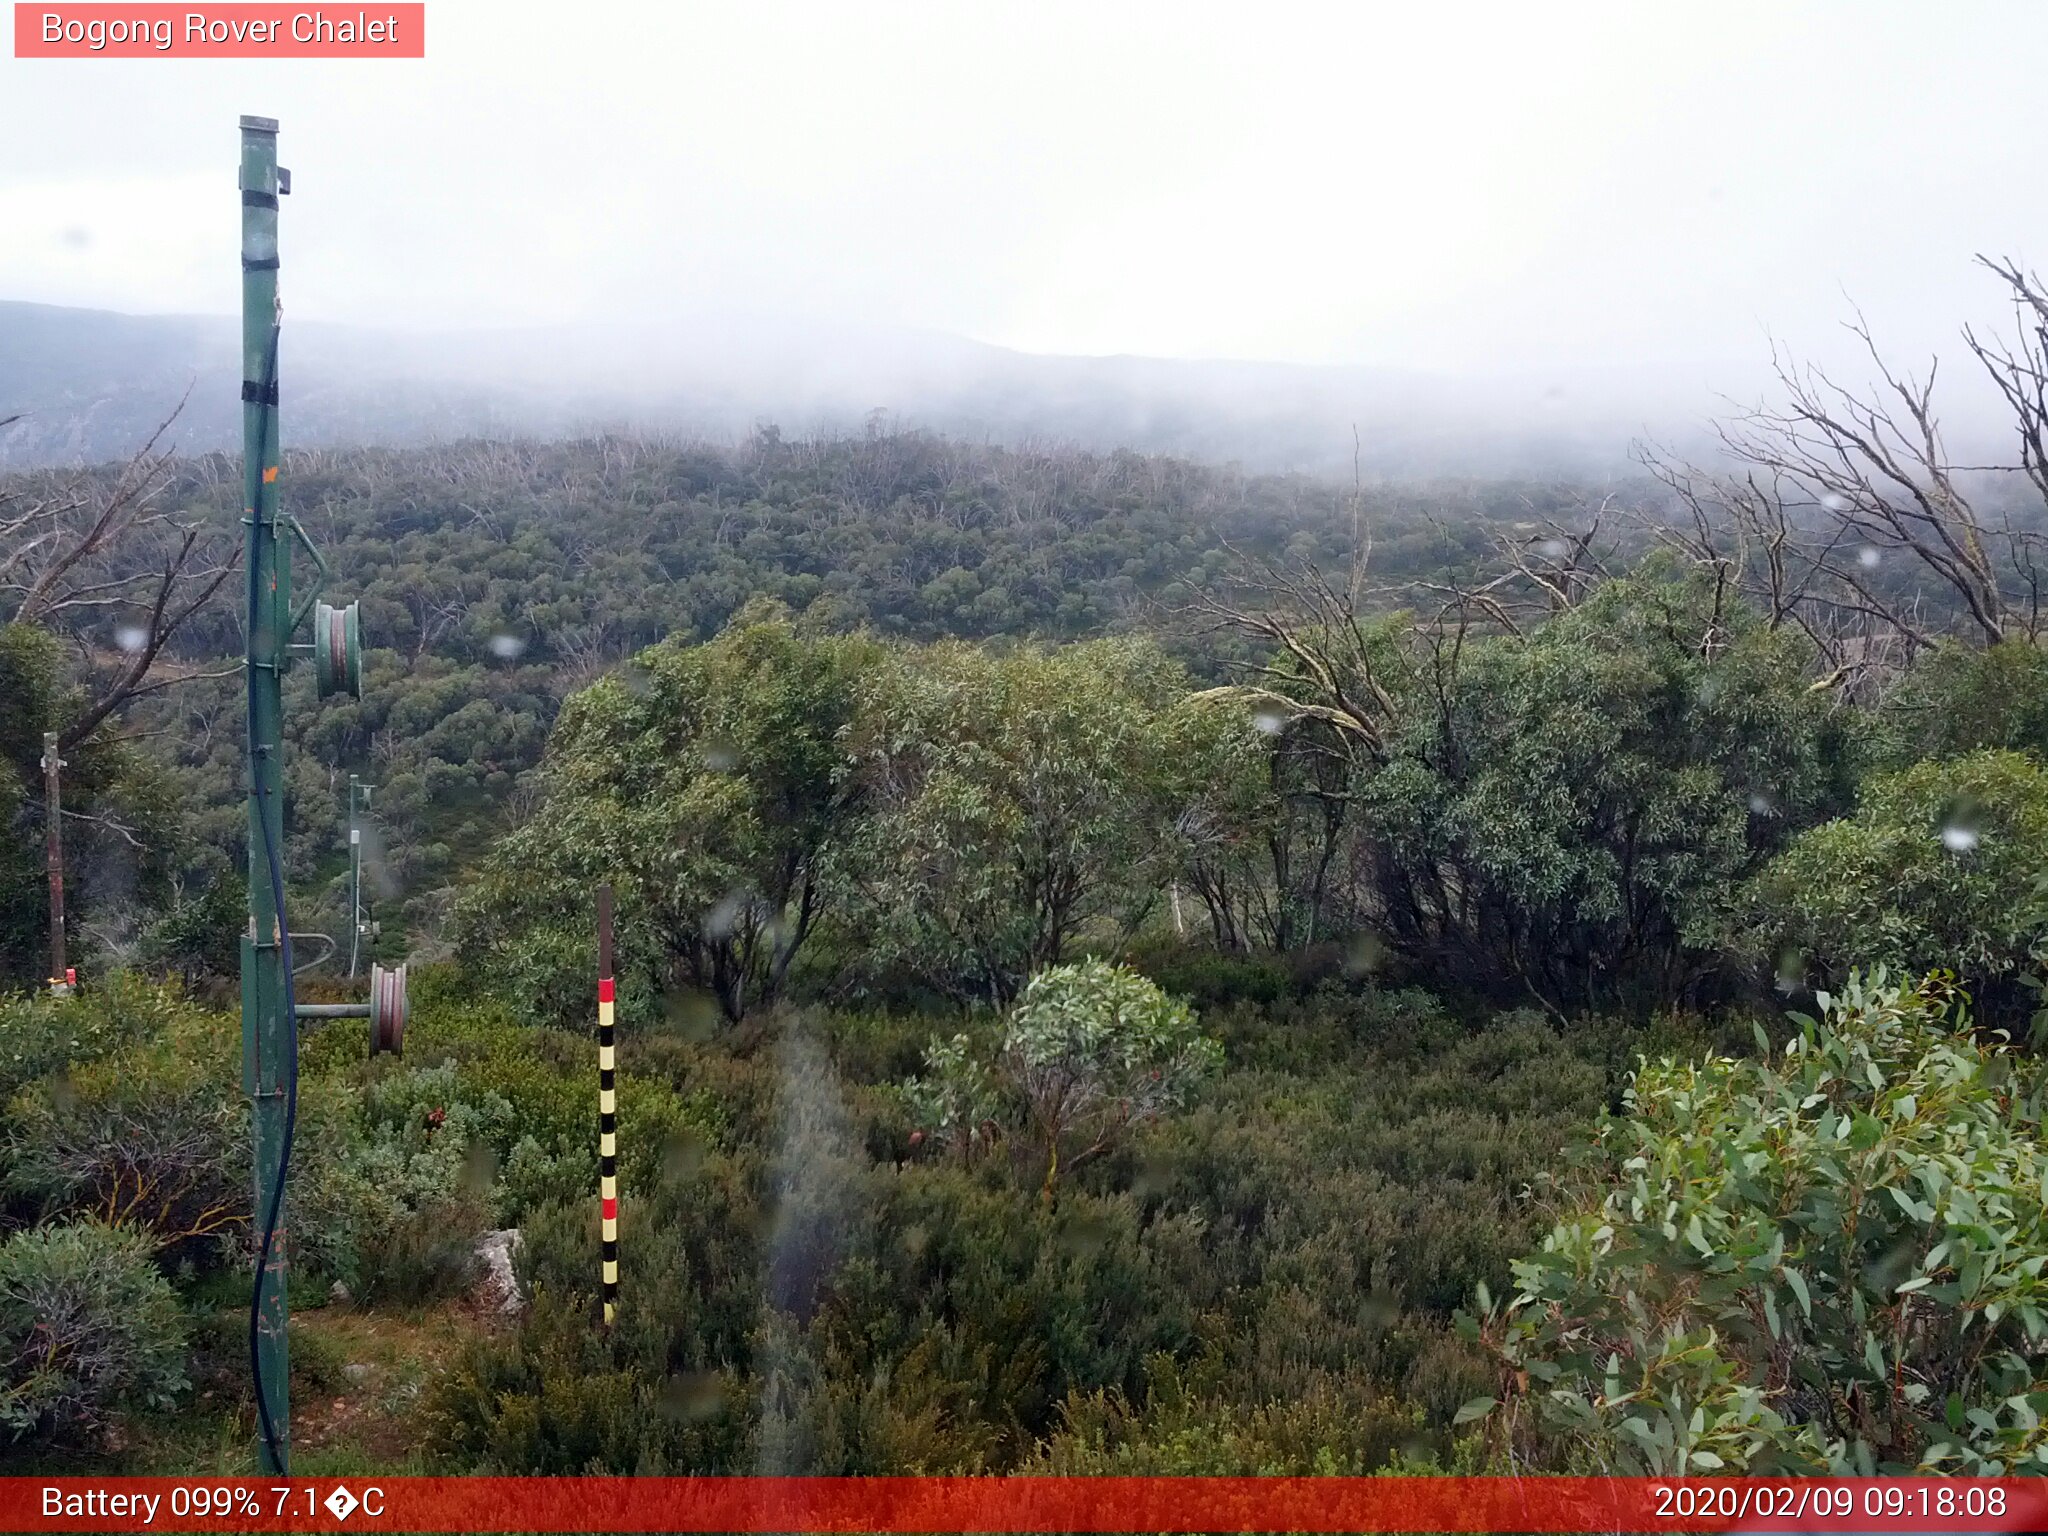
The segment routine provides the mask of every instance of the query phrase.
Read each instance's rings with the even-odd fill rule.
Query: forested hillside
[[[1517,484],[1373,487],[1254,476],[1167,459],[966,445],[916,433],[799,441],[765,429],[736,452],[623,438],[292,455],[284,493],[372,637],[363,699],[318,701],[301,666],[287,696],[293,927],[334,927],[348,774],[376,783],[382,957],[416,962],[405,1057],[367,1060],[360,1022],[307,1025],[291,1201],[297,1470],[860,1472],[2000,1471],[2048,1466],[2039,1002],[2048,941],[2048,668],[2035,567],[2048,488],[2035,447],[2006,475],[1949,465],[1911,390],[1900,407],[1791,375],[1787,403],[1730,428],[1733,470],[1656,457],[1628,494]],[[19,476],[0,490],[18,542],[0,656],[9,803],[0,1048],[0,1431],[18,1465],[237,1469],[250,1463],[245,1298],[253,1211],[231,979],[242,908],[238,620],[220,590],[238,531],[232,465],[148,458],[83,476]],[[617,901],[619,1317],[600,1323],[593,904],[601,883]],[[65,741],[75,822],[77,997],[41,990],[39,751],[45,729]],[[484,1233],[512,1254],[517,1293],[476,1288]],[[314,963],[304,990],[346,990]]]
[[[317,883],[340,859],[349,772],[376,785],[385,918],[423,924],[430,939],[455,876],[499,828],[521,778],[536,765],[560,700],[648,645],[668,637],[706,639],[752,598],[774,598],[819,627],[914,639],[1077,636],[1162,629],[1200,671],[1215,672],[1217,645],[1176,618],[1192,590],[1216,583],[1243,552],[1339,565],[1362,518],[1375,529],[1374,567],[1390,582],[1446,579],[1479,567],[1499,533],[1528,532],[1577,501],[1569,487],[1509,484],[1363,492],[1298,478],[1251,477],[1162,458],[966,446],[911,433],[789,443],[768,429],[740,452],[626,439],[290,454],[283,479],[285,509],[306,524],[333,568],[329,592],[360,600],[367,655],[364,699],[314,708],[305,670],[292,679],[289,844],[313,924],[338,920],[334,894]],[[241,860],[240,671],[219,672],[242,646],[235,604],[220,600],[199,613],[166,647],[175,668],[204,676],[142,703],[140,721],[186,808],[192,887]],[[210,459],[165,464],[156,503],[230,557],[238,534],[233,466]],[[120,619],[90,612],[79,643],[118,655]],[[15,481],[22,499],[56,495],[72,478],[54,473]],[[107,879],[117,907],[134,875],[117,838]]]

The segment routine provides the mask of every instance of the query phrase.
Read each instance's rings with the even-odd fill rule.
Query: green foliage
[[[24,1019],[54,1029],[44,1041],[80,1040],[79,1054],[39,1063],[39,1072],[11,1096],[0,1124],[0,1182],[22,1213],[48,1219],[90,1219],[140,1233],[165,1256],[205,1266],[239,1262],[246,1254],[253,1198],[246,1099],[240,1092],[240,1021],[184,1002],[174,989],[116,975],[108,985],[60,1002],[29,1001],[0,1011],[0,1020]],[[302,1074],[291,1220],[295,1253],[332,1272],[351,1271],[355,1240],[366,1218],[365,1188],[354,1171],[355,1105],[348,1085]]]
[[[1250,708],[1234,689],[1193,694],[1162,721],[1158,734],[1160,814],[1174,830],[1175,880],[1183,880],[1208,919],[1215,943],[1224,949],[1298,950],[1333,936],[1355,915],[1338,862],[1355,828],[1346,742],[1328,721],[1261,700]],[[1374,624],[1368,646],[1377,652],[1390,650],[1391,622]]]
[[[859,680],[877,653],[870,642],[802,633],[783,611],[752,608],[708,646],[663,646],[642,656],[632,677],[608,679],[573,699],[554,734],[546,773],[547,807],[496,850],[465,912],[470,953],[508,979],[516,996],[546,1019],[561,1020],[587,1012],[592,888],[612,879],[619,899],[621,970],[648,997],[681,982],[713,992],[730,1019],[773,997],[823,906],[822,861],[846,829],[850,808],[841,784],[842,745]]]
[[[709,640],[757,597],[781,602],[820,631],[868,630],[896,641],[1030,636],[1053,642],[1127,629],[1151,598],[1224,579],[1235,548],[1339,563],[1352,526],[1349,511],[1296,476],[1252,476],[1154,456],[980,446],[907,431],[799,441],[768,429],[737,448],[601,437],[542,444],[477,442],[404,451],[331,449],[287,455],[280,506],[313,529],[334,569],[332,589],[360,598],[366,646],[364,698],[313,703],[308,668],[287,677],[288,857],[304,926],[339,927],[342,902],[321,866],[343,837],[346,771],[374,776],[388,890],[379,903],[387,931],[440,919],[438,894],[481,861],[519,804],[563,700],[645,646]],[[138,701],[132,717],[175,762],[185,824],[233,865],[241,859],[239,677],[199,677]],[[1466,576],[1487,558],[1491,528],[1569,497],[1558,487],[1439,485],[1426,498],[1374,493],[1375,569],[1388,576]],[[183,515],[232,533],[241,510],[232,475],[200,460],[168,467],[164,495]],[[217,600],[173,641],[174,665],[196,672],[241,651],[235,603]],[[32,823],[23,847],[23,917],[33,917]]]
[[[79,1222],[14,1232],[0,1242],[0,1426],[15,1440],[28,1435],[81,1443],[107,1428],[115,1414],[139,1409],[169,1409],[185,1386],[186,1321],[172,1289],[153,1265],[149,1240],[139,1233]]]
[[[1043,1476],[1360,1476],[1379,1470],[1401,1453],[1428,1453],[1422,1413],[1392,1397],[1362,1402],[1330,1379],[1320,1379],[1296,1397],[1251,1406],[1221,1406],[1228,1399],[1221,1355],[1211,1353],[1185,1371],[1169,1356],[1149,1360],[1143,1409],[1114,1389],[1070,1397],[1062,1406],[1061,1425],[1026,1471]]]
[[[1536,1253],[1515,1264],[1515,1296],[1486,1323],[1507,1366],[1527,1373],[1536,1417],[1571,1462],[1633,1473],[1740,1471],[2009,1473],[2048,1467],[2048,1383],[2040,1364],[2048,1331],[2048,1158],[2041,1142],[2036,1070],[2001,1045],[1974,1040],[1953,994],[1940,985],[1890,986],[1852,981],[1776,1056],[1644,1065],[1619,1116],[1604,1120],[1561,1220]]]
[[[1297,978],[1286,957],[1260,954],[1245,955],[1206,949],[1188,949],[1173,944],[1129,948],[1125,953],[1126,963],[1155,982],[1163,991],[1186,998],[1200,1008],[1244,1002],[1269,1005],[1297,993]]]
[[[1884,698],[1878,711],[1884,749],[1893,766],[1902,768],[1922,759],[1945,759],[1987,750],[2024,752],[2048,761],[2048,652],[2033,644],[2015,641],[1977,649],[1951,641],[1939,645],[1904,675]]]
[[[68,884],[66,908],[68,956],[91,964],[81,919],[92,917],[116,931],[133,927],[136,910],[161,904],[188,844],[183,812],[158,760],[104,729],[64,751],[62,780]],[[49,929],[45,867],[43,734],[68,724],[80,702],[59,639],[34,625],[0,621],[0,987],[47,981]]]
[[[947,1039],[932,1041],[924,1051],[922,1075],[905,1082],[902,1089],[906,1105],[922,1136],[928,1134],[967,1161],[977,1149],[999,1135],[998,1118],[1006,1112],[1001,1086],[992,1067],[977,1055],[969,1036],[961,1032]]]
[[[249,1220],[250,1186],[245,1106],[237,1090],[230,1051],[240,1040],[195,1012],[175,1014],[164,1032],[99,1060],[39,1080],[20,1091],[6,1108],[5,1183],[8,1193],[35,1201],[47,1213],[85,1215],[113,1227],[142,1230],[154,1244],[175,1247],[233,1238]]]
[[[1401,614],[1330,612],[1218,640],[1105,638],[1173,582],[1216,592],[1232,563],[1218,536],[1330,569],[1350,523],[1285,505],[1293,489],[1134,458],[1016,455],[881,433],[855,444],[795,444],[767,432],[736,454],[605,442],[296,465],[379,634],[366,700],[287,710],[295,928],[334,919],[340,772],[373,760],[411,919],[440,921],[428,892],[451,891],[463,968],[419,969],[406,1060],[364,1062],[359,1024],[308,1032],[290,1223],[294,1257],[372,1304],[432,1301],[463,1285],[482,1226],[520,1224],[530,1310],[471,1347],[430,1393],[434,1453],[465,1471],[1365,1472],[1476,1464],[1469,1426],[1512,1377],[1449,1319],[1539,1237],[1523,1192],[1604,1106],[1634,1054],[1727,1028],[1673,1011],[1725,997],[1737,960],[1796,942],[1822,967],[1955,964],[2003,1010],[2042,956],[2038,767],[1980,746],[2039,752],[2043,665],[2028,647],[1936,654],[1871,716],[1831,701],[1802,642],[1659,565],[1595,589],[1539,626],[1430,635]],[[1783,1061],[1646,1070],[1560,1233],[1486,1338],[1535,1380],[1559,1460],[1657,1469],[2019,1464],[2039,1412],[2030,1070],[1950,1034],[1937,998],[1860,994]],[[70,1002],[0,1000],[6,1222],[113,1216],[208,1295],[247,1238],[250,1176],[234,1021],[122,980]],[[231,966],[241,898],[231,683],[140,707],[178,748],[182,806],[140,753],[106,740],[79,752],[79,807],[150,831],[151,852],[78,902],[113,945],[195,982]],[[1,911],[29,978],[40,964],[34,753],[66,672],[33,631],[0,631]],[[625,1289],[618,1325],[597,1330],[591,891],[617,889]],[[1478,505],[1465,527],[1422,534],[1389,506],[1384,574],[1470,573],[1486,540]],[[1849,820],[1867,733],[1905,771],[1869,783]],[[1470,1016],[1363,977],[1454,987]],[[1232,662],[1263,686],[1209,688]]]
[[[1152,812],[1165,746],[1160,727],[1187,686],[1184,672],[1151,643],[1117,639],[1045,651],[1020,647],[1002,654],[957,643],[898,653],[870,679],[851,746],[852,774],[866,808],[845,861],[850,923],[860,937],[860,965],[876,976],[899,970],[961,998],[1006,1002],[1033,969],[1058,962],[1086,925],[1101,920],[1128,926],[1155,894],[1172,822]]]
[[[1499,1281],[1537,1234],[1518,1194],[1607,1097],[1615,1028],[1561,1034],[1532,1014],[1468,1030],[1425,996],[1328,986],[1257,1009],[1238,1004],[1215,1018],[1234,1066],[1175,1113],[1134,1120],[1099,1157],[1064,1156],[1057,1201],[1043,1200],[1043,1156],[955,1158],[912,1142],[896,1080],[931,1035],[931,1016],[803,1011],[763,1040],[685,1038],[653,1023],[622,1041],[621,1318],[610,1331],[595,1328],[599,1232],[587,1191],[526,1207],[520,1267],[533,1300],[515,1325],[476,1344],[434,1388],[429,1405],[435,1453],[455,1467],[512,1471],[945,1472],[1024,1470],[1365,1470],[1443,1454],[1451,1416],[1491,1369],[1445,1329],[1477,1280]],[[1086,1070],[1097,1107],[1121,1114],[1107,1085],[1135,1076],[1135,1097],[1160,1091],[1144,1063],[1206,1057],[1187,1010],[1136,977],[1099,964],[1072,967],[1018,1003],[1035,1059]],[[972,1028],[969,1053],[1005,1131],[1024,1123],[1015,1080],[998,1067],[1006,1020]],[[1141,1018],[1125,1052],[1092,1003],[1108,996]],[[685,1117],[672,1145],[636,1153],[667,1104]]]
[[[1372,918],[1402,947],[1466,979],[1531,991],[1555,1006],[1610,1000],[1666,1003],[1699,995],[1736,920],[1739,887],[1790,834],[1822,818],[1846,799],[1844,732],[1838,709],[1806,687],[1795,642],[1738,614],[1721,616],[1716,644],[1705,655],[1697,637],[1709,628],[1704,590],[1647,576],[1608,584],[1528,637],[1468,644],[1440,700],[1419,664],[1397,685],[1402,699],[1382,760],[1365,769],[1359,788],[1371,860]]]
[[[1019,1121],[1044,1171],[1042,1193],[1051,1199],[1061,1172],[1112,1151],[1131,1130],[1183,1105],[1221,1065],[1221,1047],[1199,1032],[1194,1012],[1134,971],[1098,960],[1044,969],[1031,979],[1021,999],[1009,1010],[993,1062],[980,1059],[964,1033],[927,1047],[924,1077],[903,1085],[906,1100],[921,1125],[968,1160],[976,1148],[1001,1135],[1007,1120]]]
[[[1108,1151],[1131,1129],[1185,1104],[1198,1085],[1221,1067],[1223,1051],[1215,1041],[1199,1033],[1194,1012],[1134,972],[1096,960],[1046,969],[1033,977],[1008,1017],[999,1063],[1025,1105],[1028,1121],[1046,1157],[1045,1192],[1051,1194],[1063,1163],[1069,1167]]]
[[[21,995],[0,995],[0,1104],[24,1085],[49,1074],[95,1062],[114,1052],[165,1033],[191,1012],[175,989],[151,983],[132,974],[117,972],[102,984],[82,988],[68,998],[55,997],[42,987]]]
[[[2035,759],[2010,752],[1979,752],[1957,759],[1926,762],[1867,782],[1857,815],[1815,828],[1799,838],[1763,872],[1755,893],[1755,943],[1765,954],[1786,956],[1791,968],[1838,980],[1854,967],[1882,965],[1907,975],[1947,966],[2009,1014],[2016,979],[2035,970],[2048,955],[2048,905],[2040,881],[2048,862],[2048,774]]]
[[[247,926],[247,889],[245,880],[221,867],[200,872],[197,877],[174,879],[167,908],[140,936],[136,955],[137,963],[156,973],[177,976],[189,989],[210,978],[232,978],[239,974],[241,937]]]

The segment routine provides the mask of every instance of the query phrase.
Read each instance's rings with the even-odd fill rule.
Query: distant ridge
[[[1252,362],[1032,355],[946,335],[708,319],[640,327],[596,326],[422,335],[303,322],[288,328],[282,363],[290,444],[406,444],[468,436],[541,435],[636,427],[729,440],[768,420],[791,432],[860,429],[878,409],[896,423],[997,442],[1039,438],[1240,463],[1251,469],[1350,474],[1356,426],[1360,471],[1374,477],[1609,475],[1625,471],[1631,437],[1690,435],[1712,404],[1702,388],[1611,375],[1469,379],[1385,370]],[[187,453],[239,445],[238,323],[226,316],[148,316],[0,301],[0,419],[0,469],[97,462],[131,453],[190,389],[192,393],[168,440]]]

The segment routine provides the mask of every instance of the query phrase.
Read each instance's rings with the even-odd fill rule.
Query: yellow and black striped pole
[[[603,1320],[608,1327],[615,1319],[618,1282],[616,1120],[612,889],[608,883],[597,887],[599,957],[598,1010],[600,1141],[600,1187],[602,1230],[602,1294]]]

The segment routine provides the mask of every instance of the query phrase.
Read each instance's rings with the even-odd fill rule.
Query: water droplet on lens
[[[673,1418],[690,1424],[717,1417],[725,1408],[724,1380],[715,1372],[681,1372],[669,1378],[659,1395],[662,1412]]]
[[[721,1016],[717,1002],[709,993],[694,989],[677,989],[664,996],[664,1009],[668,1022],[680,1037],[691,1042],[702,1043],[711,1040],[718,1032]]]
[[[1387,947],[1377,934],[1365,933],[1356,937],[1347,948],[1343,967],[1347,975],[1357,977],[1373,974],[1383,968],[1388,958]]]
[[[726,894],[705,916],[703,925],[706,938],[721,940],[731,937],[749,911],[750,895],[742,889],[734,889]]]
[[[116,642],[123,651],[132,653],[141,651],[147,645],[149,638],[148,631],[140,626],[129,625],[118,628],[115,634]]]
[[[1880,550],[1872,546],[1865,546],[1858,553],[1857,557],[1859,565],[1866,569],[1875,569],[1880,563],[1882,557]]]
[[[458,1178],[459,1186],[466,1194],[481,1195],[488,1191],[498,1175],[498,1158],[492,1147],[484,1141],[474,1141],[467,1148]]]
[[[513,660],[521,656],[526,648],[526,643],[515,636],[503,633],[491,636],[487,643],[487,648],[494,657],[503,660]]]
[[[672,1182],[682,1182],[694,1178],[704,1166],[707,1152],[703,1139],[693,1129],[683,1128],[668,1136],[662,1144],[662,1171],[665,1178]]]
[[[1952,852],[1959,853],[1973,851],[1979,846],[1980,838],[1977,831],[1969,827],[1957,825],[1944,826],[1941,832],[1941,839],[1945,848]]]

